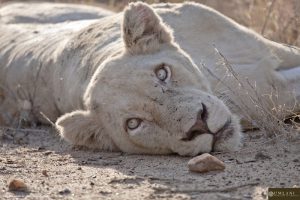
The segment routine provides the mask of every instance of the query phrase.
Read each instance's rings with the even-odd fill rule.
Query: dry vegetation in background
[[[224,1],[218,0],[195,0],[195,1],[212,7],[226,15],[232,18],[237,22],[253,29],[267,38],[275,41],[292,45],[300,46],[300,0],[228,0]],[[81,4],[99,5],[115,11],[120,11],[131,1],[127,0],[53,0],[52,2],[83,3]],[[144,0],[148,3],[171,2],[177,3],[179,2],[183,2],[183,0]],[[0,2],[8,2],[11,0],[0,0]]]

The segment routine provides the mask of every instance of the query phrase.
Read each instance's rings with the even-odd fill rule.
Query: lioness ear
[[[151,7],[144,3],[139,2],[137,3],[130,3],[128,7],[124,10],[123,29],[123,37],[127,51],[132,54],[142,54],[146,53],[153,52],[159,49],[161,44],[166,43],[170,43],[173,39],[173,37],[170,29],[163,23],[161,19],[154,11]]]
[[[99,123],[99,120],[94,119],[91,113],[87,111],[73,111],[62,116],[55,122],[56,126],[62,138],[63,138],[69,142],[74,145],[86,146],[86,147],[99,149],[104,150],[115,150],[117,149],[112,140],[104,131],[104,130]]]

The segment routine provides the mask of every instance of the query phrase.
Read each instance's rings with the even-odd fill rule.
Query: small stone
[[[7,159],[6,162],[6,164],[14,164],[15,162],[13,160]]]
[[[48,174],[46,170],[42,170],[42,174],[47,177],[48,177]]]
[[[225,165],[222,161],[215,157],[207,153],[205,153],[201,155],[193,158],[188,162],[188,167],[190,171],[204,173],[202,172],[206,172],[218,170],[223,170],[225,169]]]
[[[250,194],[244,194],[243,197],[248,199],[252,199],[252,195]]]
[[[270,159],[272,158],[268,155],[261,152],[259,152],[255,155],[255,159],[258,160],[265,160]]]
[[[48,156],[49,155],[53,153],[52,151],[47,151],[43,153],[45,154],[44,155]]]
[[[109,191],[100,191],[99,193],[103,195],[107,195],[113,193]]]
[[[63,195],[67,195],[71,193],[71,191],[67,188],[58,192],[60,193],[58,194]]]
[[[43,146],[39,146],[37,150],[40,151],[46,150],[45,149],[45,147]]]
[[[8,185],[9,191],[26,191],[28,189],[26,185],[23,180],[17,179],[13,179],[9,181]]]

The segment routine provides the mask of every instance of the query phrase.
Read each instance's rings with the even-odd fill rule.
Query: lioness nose
[[[208,117],[208,114],[206,106],[203,103],[202,106],[202,110],[201,108],[199,112],[198,110],[197,118],[195,124],[190,128],[188,132],[186,132],[184,137],[180,140],[186,141],[190,141],[197,137],[199,135],[206,133],[211,133],[209,129],[208,128],[206,121]]]

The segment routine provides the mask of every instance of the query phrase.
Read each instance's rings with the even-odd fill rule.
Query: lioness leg
[[[12,102],[7,98],[7,94],[5,92],[1,87],[0,89],[0,125],[11,125],[15,124],[14,122],[17,117],[16,117],[18,112],[17,107],[16,105],[12,105]]]
[[[297,67],[291,68],[289,69],[277,71],[287,80],[287,83],[291,88],[295,96],[295,99],[299,102],[300,102],[300,65]],[[300,110],[299,103],[297,105],[299,107],[295,108],[299,111]]]
[[[19,127],[25,125],[35,125],[36,120],[32,114],[31,106],[30,102],[26,100],[22,100],[11,97],[11,94],[8,94],[0,90],[0,126],[8,126]]]
[[[268,46],[269,44],[269,48],[270,48],[272,53],[273,53],[279,58],[280,62],[280,64],[277,70],[284,70],[294,68],[296,68],[300,66],[300,48],[293,46],[286,45],[284,44],[280,44],[272,41],[266,40],[265,41]]]

